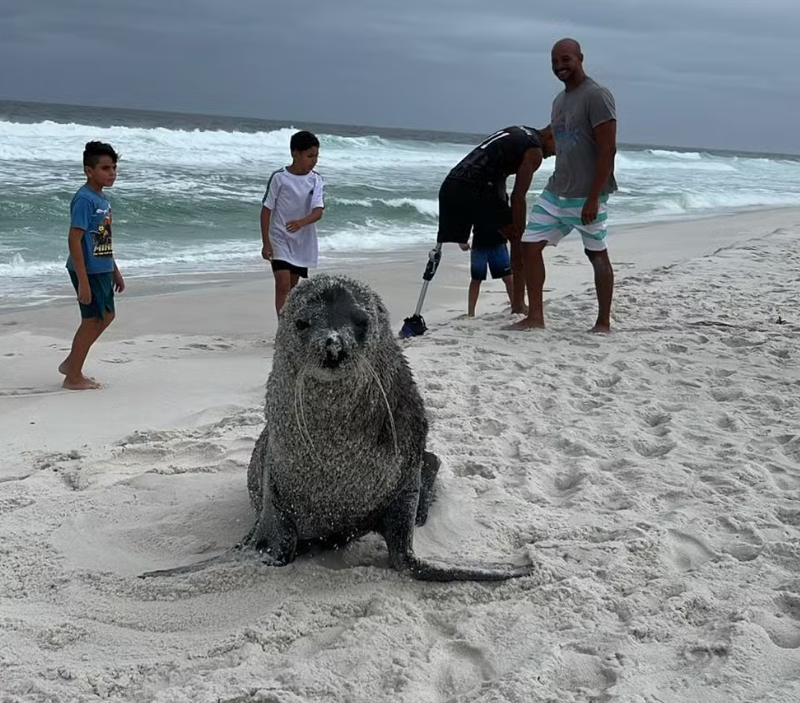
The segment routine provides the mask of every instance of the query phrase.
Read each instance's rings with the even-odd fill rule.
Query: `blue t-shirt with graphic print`
[[[84,185],[75,194],[70,205],[70,227],[83,229],[82,247],[87,274],[108,273],[114,271],[114,264],[112,242],[112,217],[110,203],[104,196]],[[66,265],[68,269],[75,271],[73,260],[70,253]]]

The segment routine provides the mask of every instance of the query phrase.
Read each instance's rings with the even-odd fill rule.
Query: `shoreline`
[[[257,270],[258,263],[251,264],[243,271],[230,270],[126,276],[126,283],[133,282],[133,291],[128,290],[119,298],[123,300],[176,293],[213,286],[228,287],[239,284],[252,284],[266,280],[271,286],[273,278],[265,261],[261,271]],[[610,227],[608,242],[613,265],[618,241],[622,246],[623,255],[628,250],[635,235],[649,229],[660,231],[664,228],[680,228],[707,223],[716,231],[724,221],[733,227],[752,225],[752,218],[779,216],[791,216],[794,211],[800,212],[800,204],[793,206],[751,207],[705,214],[666,216],[662,218],[640,222],[628,222]],[[373,251],[333,252],[321,255],[321,265],[309,273],[346,273],[354,267],[413,267],[415,261],[419,261],[417,279],[420,288],[428,253],[436,244],[434,231],[429,246],[416,245],[380,252]],[[0,305],[0,326],[4,317],[36,312],[48,308],[72,306],[73,291],[65,273],[64,280],[56,290],[61,290],[60,298],[23,305],[14,304]],[[443,264],[451,259],[453,254],[461,255],[454,245],[446,245],[443,251]],[[577,235],[573,231],[561,247],[570,246]],[[441,266],[429,290],[435,288],[442,270]],[[120,260],[120,267],[125,277],[124,260]],[[704,250],[702,241],[699,250]],[[699,249],[693,245],[692,251]]]

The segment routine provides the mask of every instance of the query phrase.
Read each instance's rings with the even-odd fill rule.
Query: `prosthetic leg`
[[[433,278],[437,270],[441,260],[441,254],[442,242],[437,242],[436,246],[428,253],[428,260],[423,275],[423,284],[415,312],[412,316],[405,318],[400,333],[400,337],[406,338],[423,335],[428,329],[422,316],[421,311],[426,293],[430,282]]]

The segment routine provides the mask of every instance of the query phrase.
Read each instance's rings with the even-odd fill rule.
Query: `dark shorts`
[[[91,302],[87,305],[79,303],[82,318],[88,319],[95,318],[104,319],[107,311],[113,313],[115,312],[113,273],[101,273],[87,274],[92,297]],[[79,285],[77,275],[73,270],[68,269],[69,276],[77,293]]]
[[[473,231],[476,237],[491,240],[495,239],[504,240],[499,231],[510,224],[512,220],[508,198],[488,187],[483,187],[454,178],[446,178],[440,187],[439,196],[439,226],[437,243],[466,243]]]
[[[471,279],[481,281],[486,280],[487,270],[487,265],[493,279],[504,278],[512,274],[509,252],[507,245],[503,244],[495,247],[487,248],[473,248],[471,251]]]
[[[308,267],[299,267],[284,260],[272,260],[271,265],[273,272],[284,270],[289,271],[291,274],[299,276],[301,278],[308,278]]]

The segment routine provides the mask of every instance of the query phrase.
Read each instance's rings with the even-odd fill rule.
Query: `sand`
[[[241,538],[254,521],[246,493],[245,467],[262,424],[263,386],[269,372],[274,318],[269,274],[204,285],[130,280],[113,326],[92,351],[85,371],[105,384],[101,391],[61,392],[56,370],[78,319],[74,304],[0,314],[0,702],[216,703],[550,701],[618,701],[642,703],[800,701],[800,350],[800,210],[782,210],[617,230],[610,239],[617,277],[612,336],[587,335],[596,311],[590,270],[575,240],[547,252],[546,331],[510,332],[502,329],[511,319],[500,283],[487,283],[475,319],[465,319],[468,256],[449,246],[425,305],[430,332],[403,343],[432,417],[431,445],[443,460],[439,498],[415,540],[418,554],[473,561],[529,558],[538,566],[534,576],[498,585],[415,583],[387,568],[385,546],[375,535],[342,551],[303,559],[283,569],[235,565],[170,579],[139,580],[141,571],[188,563],[222,552]],[[353,269],[385,296],[397,328],[416,305],[425,250]]]

